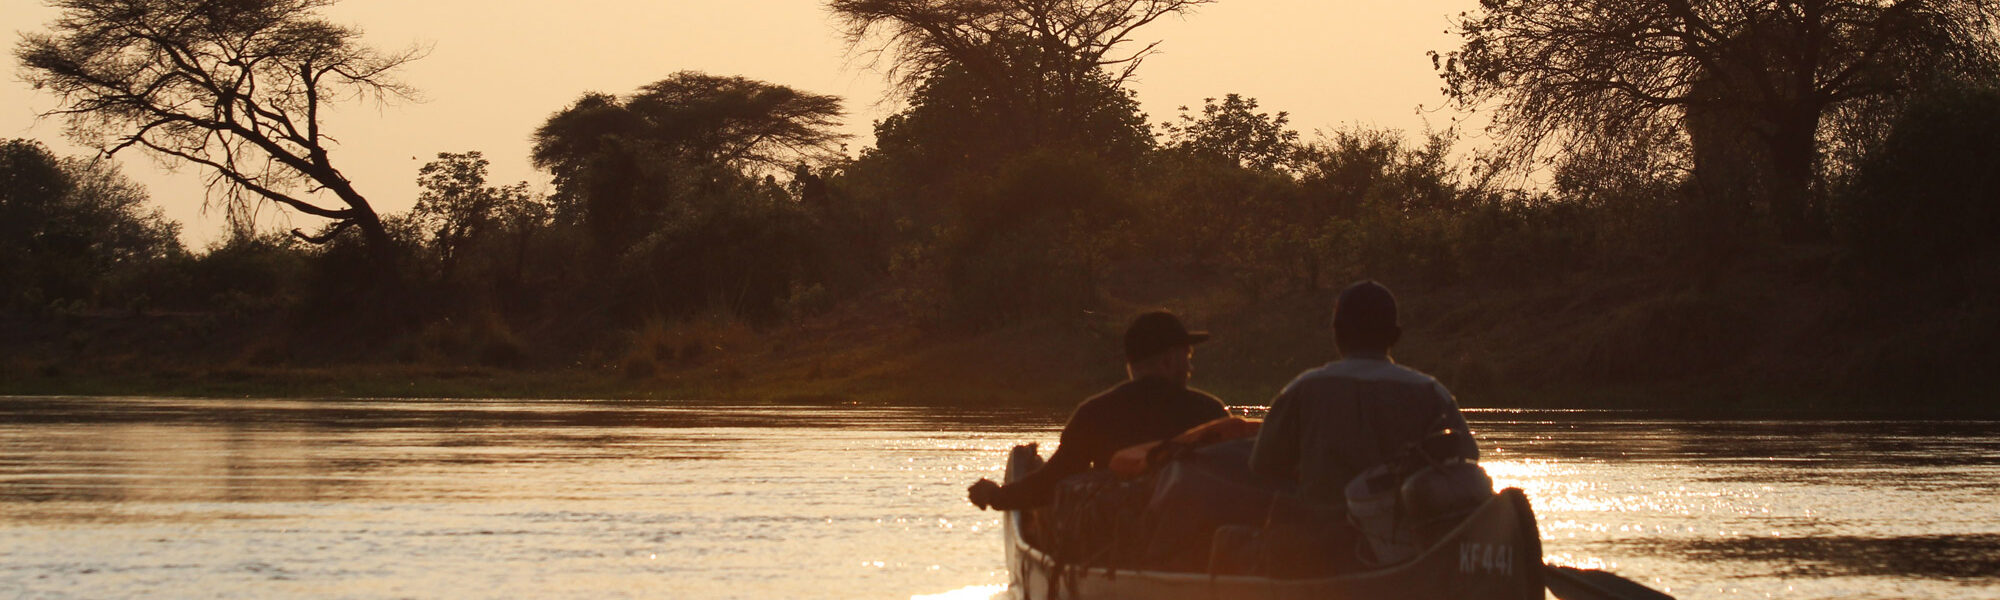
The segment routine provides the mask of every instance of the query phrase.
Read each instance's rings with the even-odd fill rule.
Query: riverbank
[[[1112,280],[1101,311],[980,332],[934,331],[899,317],[906,309],[885,294],[863,297],[820,314],[761,329],[719,318],[647,323],[575,356],[551,356],[538,350],[542,333],[476,336],[433,325],[385,342],[327,341],[362,348],[335,359],[303,349],[284,321],[193,313],[145,315],[111,313],[6,319],[0,358],[0,394],[309,397],[572,398],[687,400],[831,401],[938,406],[1066,406],[1123,378],[1117,339],[1130,313],[1167,306],[1216,335],[1197,354],[1195,384],[1235,404],[1263,404],[1296,374],[1334,358],[1328,323],[1332,288],[1258,298],[1244,296],[1218,275],[1187,277],[1167,285]],[[1715,272],[1577,276],[1507,285],[1397,283],[1407,332],[1396,353],[1399,361],[1440,377],[1467,407],[1831,410],[1880,409],[1884,399],[1900,408],[1977,410],[1996,404],[1981,397],[1983,365],[2000,364],[1991,335],[1997,310],[1979,303],[1893,310],[1828,278],[1830,257],[1808,253]]]

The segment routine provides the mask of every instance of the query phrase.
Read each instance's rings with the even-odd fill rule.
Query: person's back
[[[1444,428],[1465,434],[1468,426],[1450,394],[1433,377],[1392,363],[1387,352],[1401,336],[1394,299],[1387,289],[1369,280],[1347,288],[1336,303],[1334,331],[1343,359],[1300,375],[1273,400],[1251,458],[1252,469],[1261,475],[1297,483],[1300,499],[1334,507],[1345,507],[1345,487],[1365,469],[1399,458],[1404,450],[1433,432]],[[1453,453],[1467,459],[1477,459],[1477,448],[1470,435],[1458,435]]]
[[[1454,401],[1442,385],[1428,375],[1395,364],[1385,356],[1351,356],[1298,376],[1272,403],[1251,462],[1258,474],[1297,481],[1299,498],[1331,506],[1345,505],[1345,487],[1365,469],[1399,458],[1412,443],[1441,428],[1464,432],[1466,424]],[[1476,459],[1477,449],[1469,436],[1459,436],[1463,443],[1457,454]]]

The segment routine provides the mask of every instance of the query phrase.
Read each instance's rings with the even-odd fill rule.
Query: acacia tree
[[[876,127],[876,152],[906,162],[904,177],[914,181],[941,181],[953,178],[966,169],[984,173],[1009,158],[1040,147],[1057,145],[1107,159],[1116,164],[1134,164],[1156,143],[1132,92],[1115,86],[1105,74],[1086,80],[1069,105],[1050,107],[1043,121],[1064,123],[1056,138],[1025,126],[991,87],[960,68],[937,72],[910,95],[907,108],[880,121]]]
[[[25,35],[16,52],[29,83],[58,95],[61,105],[44,116],[64,116],[70,137],[110,155],[135,146],[173,163],[198,165],[208,172],[208,184],[235,210],[261,199],[332,221],[321,235],[293,234],[313,242],[327,242],[348,228],[360,227],[373,247],[386,250],[390,238],[372,205],[334,165],[329,152],[334,140],[321,129],[323,113],[330,104],[361,98],[378,100],[413,97],[414,89],[392,77],[395,69],[420,57],[418,49],[386,54],[361,45],[359,30],[329,23],[316,14],[333,0],[55,0],[63,15],[50,26],[52,32]],[[319,191],[332,195],[331,202],[314,197]]]
[[[1467,109],[1498,102],[1493,122],[1517,160],[1531,161],[1545,144],[1587,148],[1657,130],[1663,122],[1692,135],[1694,156],[1732,157],[1712,147],[1747,142],[1760,166],[1761,194],[1783,235],[1797,236],[1814,227],[1812,201],[1822,165],[1822,142],[1852,104],[1899,97],[1940,74],[1995,73],[1997,1],[1987,0],[1486,0],[1455,24],[1464,45],[1445,56],[1432,53],[1449,96]],[[1724,165],[1695,164],[1697,178]]]
[[[830,159],[845,136],[835,129],[842,114],[839,98],[740,77],[716,76],[688,71],[648,85],[626,99],[592,92],[548,119],[534,134],[533,164],[553,173],[557,190],[553,199],[560,220],[585,223],[607,250],[620,251],[644,234],[676,185],[709,184],[795,166],[799,161]]]
[[[901,94],[913,93],[927,81],[953,70],[962,70],[985,83],[1003,108],[1033,134],[1060,132],[1068,126],[1058,116],[1094,91],[1097,77],[1109,70],[1111,87],[1119,89],[1160,42],[1139,43],[1131,39],[1137,30],[1169,15],[1183,15],[1214,0],[829,0],[827,6],[843,24],[851,48],[887,60],[884,69]]]
[[[786,169],[801,159],[820,160],[830,158],[845,135],[835,131],[843,114],[840,99],[737,76],[718,76],[685,70],[645,86],[627,102],[626,107],[646,120],[649,138],[674,146],[681,157],[691,162],[722,165],[750,169]]]

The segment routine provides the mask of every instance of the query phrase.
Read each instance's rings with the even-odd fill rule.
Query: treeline
[[[839,99],[741,77],[680,72],[627,94],[585,93],[534,131],[533,163],[554,177],[552,193],[490,182],[480,152],[441,153],[421,170],[415,209],[378,218],[381,236],[340,235],[376,216],[342,211],[322,232],[285,235],[246,231],[192,254],[106,163],[57,158],[30,141],[8,142],[5,174],[7,309],[21,315],[95,311],[192,311],[281,324],[289,338],[275,360],[390,359],[519,367],[616,366],[640,375],[663,363],[695,360],[713,344],[678,333],[674,323],[704,321],[767,329],[858,306],[945,336],[1046,321],[1105,320],[1093,315],[1220,282],[1245,305],[1369,279],[1474,292],[1572,285],[1580,278],[1642,277],[1688,283],[1674,307],[1707,329],[1662,350],[1685,355],[1726,343],[1747,316],[1707,283],[1741,265],[1805,257],[1804,275],[1887,323],[1948,309],[1978,320],[2000,289],[2000,82],[1991,31],[1968,39],[1948,13],[1920,22],[1853,4],[1840,22],[1916,28],[1876,45],[1853,43],[1875,29],[1785,29],[1787,14],[1748,27],[1719,9],[1705,26],[1738,32],[1738,41],[1650,67],[1684,69],[1660,89],[1633,90],[1627,61],[1544,70],[1531,61],[1581,28],[1622,26],[1614,14],[1538,32],[1506,17],[1527,9],[1564,11],[1562,2],[1495,3],[1459,24],[1467,46],[1439,57],[1447,92],[1466,107],[1495,110],[1494,148],[1466,148],[1460,131],[1406,132],[1354,128],[1307,137],[1253,99],[1227,93],[1153,123],[1124,82],[1148,50],[1114,54],[1135,28],[1206,2],[1056,2],[1073,10],[1039,14],[1046,3],[993,3],[980,14],[941,10],[938,3],[830,2],[855,42],[893,57],[906,108],[875,124],[873,143],[848,152]],[[1802,68],[1784,61],[1801,30],[1845,41],[1811,47],[1852,68],[1813,104],[1754,83]],[[1802,182],[1787,125],[1791,111],[1811,114]],[[1131,27],[1046,28],[1060,17]],[[1595,67],[1601,87],[1559,79]]]
[[[149,208],[143,188],[126,178],[111,161],[58,157],[38,142],[17,139],[0,142],[0,274],[4,274],[5,287],[0,289],[0,306],[13,310],[41,313],[78,310],[106,306],[142,308],[152,302],[150,280],[164,276],[171,263],[188,259],[179,239],[179,225],[165,219],[157,208]]]
[[[1107,129],[1082,129],[1077,144],[1007,146],[1000,136],[971,137],[932,123],[978,118],[929,87],[911,109],[880,124],[881,145],[853,157],[779,171],[774,159],[739,165],[676,145],[716,133],[646,139],[651,126],[615,126],[593,135],[584,118],[685,123],[688,114],[633,115],[629,107],[666,110],[642,92],[624,99],[591,94],[553,116],[538,134],[535,160],[558,174],[553,196],[487,182],[487,161],[477,152],[441,154],[420,171],[417,207],[384,219],[397,246],[387,274],[355,237],[315,246],[285,234],[242,231],[194,254],[180,247],[175,225],[146,210],[143,193],[106,162],[54,156],[33,141],[6,143],[6,243],[12,311],[40,314],[96,310],[297,313],[298,319],[360,318],[404,332],[441,322],[458,323],[470,359],[514,361],[530,355],[524,335],[601,339],[647,322],[719,315],[765,326],[812,314],[864,295],[890,295],[912,320],[936,329],[975,330],[1102,309],[1106,279],[1121,271],[1223,275],[1250,299],[1317,290],[1369,276],[1436,285],[1532,286],[1587,272],[1700,270],[1777,251],[1770,222],[1743,229],[1714,222],[1683,181],[1562,170],[1551,191],[1521,192],[1455,159],[1448,133],[1412,140],[1394,131],[1356,130],[1303,140],[1281,113],[1260,112],[1256,101],[1229,94],[1152,131],[1129,101]],[[2000,159],[1999,89],[1980,85],[1920,100],[1829,200],[1839,243],[1860,281],[1920,285],[1925,298],[1991,283],[1994,171]],[[696,80],[783,89],[745,80],[682,74],[652,87]]]

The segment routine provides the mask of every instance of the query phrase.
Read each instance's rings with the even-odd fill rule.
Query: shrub
[[[1837,206],[1841,234],[1860,262],[1882,272],[1898,272],[1919,276],[1951,271],[1979,261],[1992,261],[2000,242],[1992,233],[2000,230],[2000,86],[1989,83],[1942,89],[1917,99],[1895,122],[1888,136],[1857,170],[1852,183]]]

